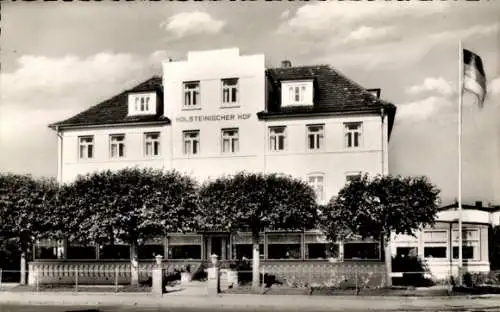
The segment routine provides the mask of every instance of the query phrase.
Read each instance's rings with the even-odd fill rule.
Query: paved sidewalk
[[[16,292],[2,291],[0,295],[0,305],[10,305],[14,304],[25,305],[66,305],[79,306],[83,305],[102,306],[130,306],[147,307],[186,308],[208,310],[220,309],[294,311],[365,311],[369,310],[384,311],[395,311],[408,310],[427,311],[475,309],[500,309],[500,296],[480,297],[375,297],[353,296],[303,296],[281,295],[222,295],[209,297],[208,295],[181,295],[174,292],[165,294],[161,296],[156,296],[150,293],[74,293],[70,292],[52,293]]]

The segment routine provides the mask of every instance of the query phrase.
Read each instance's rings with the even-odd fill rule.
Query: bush
[[[419,258],[415,256],[410,256],[404,257],[398,256],[392,259],[392,272],[403,272],[402,277],[393,278],[393,285],[398,286],[403,286],[426,287],[433,286],[434,282],[424,276],[428,271],[428,269],[424,262]]]

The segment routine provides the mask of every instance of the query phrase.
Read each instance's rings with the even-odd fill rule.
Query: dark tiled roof
[[[485,206],[481,203],[476,203],[475,205],[465,204],[466,203],[462,204],[462,209],[466,210],[473,209],[490,212],[500,211],[500,205],[489,205]],[[439,208],[438,210],[443,211],[441,210],[457,209],[458,207],[458,203],[456,202]]]
[[[396,109],[395,105],[377,98],[373,93],[367,90],[332,68],[328,65],[319,65],[317,66],[310,66],[267,69],[266,74],[271,88],[268,99],[267,107],[267,111],[258,113],[259,118],[267,119],[265,118],[315,114],[332,113],[346,114],[353,113],[379,113],[382,106],[388,115],[389,129],[390,135],[394,121]],[[303,106],[281,107],[281,81],[300,80],[307,80],[312,78],[315,86],[313,106]]]
[[[66,127],[81,126],[106,125],[111,124],[122,124],[142,122],[169,122],[168,118],[163,116],[163,101],[162,78],[155,76],[136,86],[100,103],[66,120],[54,123],[48,126],[54,129],[56,126],[62,128]],[[127,116],[128,112],[128,93],[133,92],[144,92],[146,91],[155,91],[157,94],[158,107],[156,115]]]

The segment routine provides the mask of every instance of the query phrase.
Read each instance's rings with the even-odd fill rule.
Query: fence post
[[[36,291],[39,292],[39,270],[37,270],[35,271],[36,287]]]
[[[118,292],[118,267],[115,267],[115,292]]]
[[[262,280],[261,289],[261,293],[264,294],[265,290],[265,270],[264,266],[261,266],[262,270]]]
[[[358,271],[359,270],[355,269],[355,283],[356,291],[356,295],[359,294],[358,285]]]
[[[0,290],[2,286],[2,274],[3,272],[1,267],[0,270]]]
[[[78,274],[79,276],[78,268],[76,268],[75,271],[75,291],[78,292]]]
[[[21,254],[20,265],[20,285],[26,285],[26,255],[24,252]]]

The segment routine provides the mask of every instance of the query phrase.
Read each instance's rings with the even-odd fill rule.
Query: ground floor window
[[[237,233],[232,236],[233,252],[233,259],[244,259],[242,258],[252,259],[253,255],[252,234],[248,233]],[[265,254],[264,237],[265,236],[263,233],[259,235],[259,248],[260,258],[263,259]]]
[[[305,259],[310,259],[323,260],[331,258],[339,258],[339,245],[335,243],[330,243],[323,235],[315,234],[310,234],[306,233],[304,236],[305,242]]]
[[[440,259],[448,257],[447,253],[448,243],[448,230],[425,230],[423,234],[424,248],[424,258],[435,258]]]
[[[202,240],[200,235],[173,235],[168,237],[168,259],[202,259]]]
[[[86,245],[80,244],[73,242],[68,242],[67,245],[67,259],[80,259],[84,260],[91,259],[96,259],[96,250],[97,252],[96,246],[92,244]]]
[[[301,234],[268,234],[267,239],[267,251],[268,259],[302,259],[301,250]]]
[[[130,259],[130,245],[126,244],[116,244],[112,245],[101,245],[99,250],[100,254],[100,259],[107,259],[126,260]]]
[[[463,229],[462,234],[462,255],[463,259],[474,260],[480,260],[480,234],[479,229]],[[454,260],[459,258],[459,236],[458,229],[454,229],[452,232],[453,242],[453,246],[452,251]]]
[[[37,240],[35,247],[35,259],[64,259],[64,245],[62,241],[60,241],[49,239],[45,239],[43,240]]]
[[[344,242],[344,259],[353,260],[380,260],[380,244],[376,242]]]
[[[164,252],[165,248],[164,243],[164,239],[162,238],[156,238],[158,239],[153,239],[145,241],[143,244],[139,244],[137,251],[138,259],[153,259],[158,255],[164,256]]]

